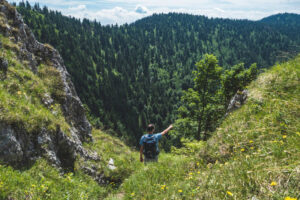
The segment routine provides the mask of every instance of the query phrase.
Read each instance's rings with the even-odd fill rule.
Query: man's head
[[[149,124],[147,127],[147,132],[151,134],[152,133],[153,133],[155,129],[155,125],[153,124]]]

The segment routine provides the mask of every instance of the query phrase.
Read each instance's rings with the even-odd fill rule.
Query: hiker
[[[158,160],[159,149],[158,148],[158,142],[161,138],[164,135],[171,129],[174,127],[171,125],[166,129],[163,132],[154,134],[155,127],[154,124],[149,124],[147,128],[147,132],[148,134],[142,136],[140,140],[140,161],[145,163],[148,162],[157,162]],[[143,154],[145,155],[144,160],[143,158]]]

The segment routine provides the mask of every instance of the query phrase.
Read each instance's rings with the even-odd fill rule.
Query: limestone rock
[[[6,72],[8,68],[8,62],[5,58],[1,58],[0,56],[0,70],[4,72]]]
[[[85,159],[100,160],[99,156],[95,153],[89,152],[82,147],[82,142],[87,141],[92,141],[91,126],[86,117],[83,106],[75,90],[75,88],[67,71],[62,58],[58,52],[52,47],[46,44],[42,44],[36,40],[32,32],[24,22],[21,16],[14,7],[10,6],[5,0],[0,0],[0,10],[1,18],[0,33],[9,38],[11,42],[15,44],[13,51],[15,51],[20,61],[25,63],[33,73],[37,73],[37,67],[42,63],[46,63],[52,67],[54,67],[59,71],[63,86],[63,90],[65,94],[61,103],[61,108],[66,121],[70,126],[70,135],[66,135],[58,126],[55,131],[50,132],[45,129],[39,132],[32,134],[28,134],[15,125],[11,124],[6,124],[0,121],[0,163],[6,163],[14,166],[18,166],[28,161],[34,161],[40,157],[44,157],[54,165],[62,169],[68,169],[72,170],[74,164],[75,158],[79,155]],[[42,102],[49,108],[55,102],[48,94],[43,96]],[[0,70],[7,70],[8,66],[7,60],[0,58]]]
[[[0,159],[10,163],[15,163],[21,161],[23,156],[23,152],[20,144],[16,137],[14,130],[11,129],[11,127],[2,125],[0,125]]]
[[[114,161],[111,157],[108,163],[108,168],[111,170],[115,170],[116,168],[115,164],[114,166]]]
[[[242,92],[240,91],[237,92],[230,101],[230,102],[227,109],[226,115],[227,115],[231,112],[239,108],[245,103],[248,96],[248,90],[243,90]]]

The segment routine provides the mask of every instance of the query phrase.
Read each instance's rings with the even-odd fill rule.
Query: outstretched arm
[[[161,134],[164,135],[171,129],[173,128],[173,127],[172,123],[168,128],[164,130]]]
[[[140,148],[140,162],[143,162],[143,151],[144,147],[143,144]]]

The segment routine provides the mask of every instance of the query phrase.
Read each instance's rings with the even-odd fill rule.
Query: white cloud
[[[86,11],[87,10],[86,5],[79,5],[75,7],[71,7],[67,9],[71,12],[79,12]]]
[[[144,14],[148,13],[149,11],[146,7],[141,5],[137,5],[135,9],[135,12],[139,13]]]
[[[214,8],[215,10],[220,12],[224,13],[226,12],[222,9],[218,8]]]
[[[279,13],[288,12],[296,13],[300,14],[300,0],[231,0],[29,0],[30,3],[40,2],[41,7],[47,4],[48,8],[61,11],[65,15],[70,15],[79,18],[88,18],[92,20],[95,19],[103,24],[121,24],[134,22],[136,20],[154,13],[165,13],[172,12],[187,13],[197,15],[205,15],[209,17],[215,17],[239,19],[246,19],[257,20],[270,15]],[[12,2],[15,1],[19,2],[22,0],[8,0]]]
[[[83,7],[82,8],[81,12],[79,12],[75,9],[76,7],[74,8],[69,8],[67,12],[66,11],[67,15],[69,15],[74,16],[78,18],[88,18],[92,20],[96,19],[98,21],[102,24],[119,24],[130,23],[135,21],[145,16],[150,14],[151,13],[147,14],[148,10],[142,9],[143,12],[129,11],[121,7],[115,7],[111,9],[103,9],[96,12],[90,11],[87,9]]]

